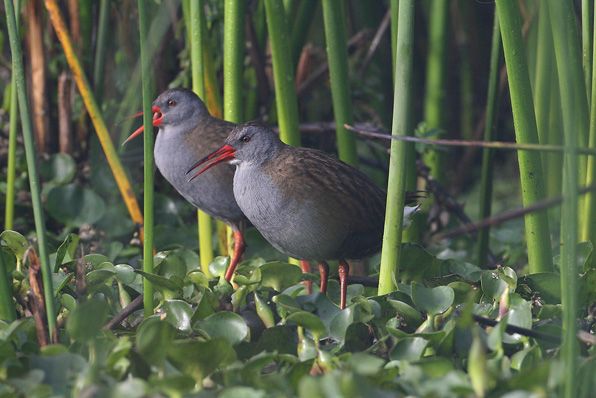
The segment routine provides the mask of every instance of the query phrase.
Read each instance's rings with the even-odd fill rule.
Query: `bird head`
[[[165,129],[170,127],[176,130],[185,131],[191,131],[198,123],[200,118],[208,112],[204,104],[198,96],[190,90],[177,88],[167,90],[160,94],[155,100],[152,105],[153,119],[153,126]],[[130,135],[124,143],[126,143],[138,136],[144,131],[144,126],[141,126]],[[143,112],[139,112],[134,116],[140,116]]]
[[[244,162],[256,164],[260,164],[272,158],[275,154],[278,148],[284,145],[276,134],[270,129],[264,126],[253,123],[249,123],[240,125],[233,129],[225,141],[224,145],[218,149],[197,162],[188,170],[187,175],[204,164],[204,166],[189,179],[192,180],[212,167],[222,162],[229,161],[230,163],[238,165]]]

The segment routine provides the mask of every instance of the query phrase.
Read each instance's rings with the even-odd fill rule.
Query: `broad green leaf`
[[[199,328],[204,331],[213,339],[218,338],[222,338],[229,342],[229,344],[233,345],[237,344],[246,338],[249,332],[249,330],[244,319],[239,315],[235,313],[227,311],[222,311],[209,316],[206,318],[197,322],[192,328]]]
[[[302,272],[299,267],[291,264],[276,261],[263,264],[259,268],[261,275],[261,286],[270,287],[279,292],[290,286],[294,285],[300,281],[302,277]]]
[[[79,304],[69,316],[67,320],[66,328],[71,338],[75,340],[85,341],[95,337],[105,323],[108,313],[108,305],[104,300],[96,299],[95,298]]]
[[[228,266],[229,266],[230,258],[225,256],[218,256],[213,259],[213,260],[209,265],[209,271],[211,275],[218,276],[222,276],[224,275],[226,271]]]
[[[58,221],[72,227],[78,227],[84,224],[92,224],[96,222],[103,216],[106,207],[103,199],[93,191],[88,188],[81,187],[75,184],[68,184],[70,185],[56,186],[50,190],[47,197],[46,206],[49,215]]]
[[[520,278],[519,283],[526,285],[535,292],[545,301],[550,304],[557,304],[561,302],[561,290],[560,277],[558,273],[550,272],[545,272],[543,273],[535,273],[526,275]]]
[[[420,359],[428,343],[424,338],[418,337],[407,337],[398,341],[390,353],[390,358],[393,360],[408,360],[410,361]]]
[[[453,303],[455,297],[453,289],[447,286],[440,286],[432,288],[428,288],[416,283],[412,283],[412,299],[417,308],[431,315],[437,315],[446,311]]]
[[[158,316],[152,316],[145,319],[139,327],[136,336],[136,347],[138,352],[150,363],[154,365],[161,365],[165,358],[175,336],[176,331],[170,323],[162,321]]]
[[[54,272],[57,272],[59,268],[63,264],[65,259],[69,261],[73,260],[75,256],[75,252],[79,242],[79,236],[71,233],[66,238],[63,242],[59,247],[57,251],[54,266]]]
[[[30,245],[26,238],[18,232],[10,230],[4,230],[0,235],[1,244],[9,249],[16,257],[19,261],[23,261],[23,257],[27,249]]]
[[[154,274],[145,272],[140,270],[135,270],[135,272],[141,275],[148,280],[158,288],[166,290],[175,291],[182,289],[183,285],[183,280],[174,278],[168,279],[159,275]]]
[[[118,264],[114,266],[115,275],[117,280],[126,285],[132,284],[135,281],[136,275],[134,271],[134,268],[127,264]]]
[[[313,335],[315,339],[319,339],[323,337],[326,333],[326,329],[323,323],[320,318],[313,314],[305,311],[298,311],[289,315],[286,319],[287,322],[293,322],[300,326],[301,326],[310,331]]]
[[[234,361],[236,357],[234,350],[228,341],[222,338],[217,338],[204,342],[200,342],[192,340],[177,340],[168,345],[168,360],[178,369],[185,374],[192,376],[197,382],[201,382],[207,376],[217,369]]]
[[[193,314],[193,310],[189,304],[185,301],[179,300],[165,300],[161,308],[166,315],[165,320],[177,329],[186,332],[191,332],[191,319]]]
[[[495,300],[499,299],[507,287],[508,285],[507,283],[501,276],[497,271],[487,270],[482,273],[481,279],[481,283],[483,294]]]

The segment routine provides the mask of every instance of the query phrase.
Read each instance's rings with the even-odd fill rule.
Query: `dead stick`
[[[142,307],[143,301],[143,296],[144,295],[140,294],[107,323],[103,328],[105,330],[110,330],[119,325],[130,315],[134,312]]]

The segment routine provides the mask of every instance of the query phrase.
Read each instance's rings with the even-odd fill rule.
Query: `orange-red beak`
[[[202,159],[197,162],[187,171],[187,175],[197,168],[206,163],[206,165],[196,173],[189,179],[189,182],[203,173],[212,167],[222,162],[234,159],[236,150],[231,146],[226,144],[217,150],[206,156]]]
[[[163,116],[159,107],[154,105],[151,109],[153,113],[153,119],[152,124],[156,127],[160,125],[162,121]],[[142,125],[137,129],[124,141],[123,145],[127,143],[139,135],[144,132],[144,126]],[[139,112],[132,116],[135,117],[142,116],[144,112]]]

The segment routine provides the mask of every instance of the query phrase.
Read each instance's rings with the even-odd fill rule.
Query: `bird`
[[[224,276],[225,280],[230,281],[246,247],[243,233],[247,223],[247,219],[236,202],[233,192],[234,167],[228,166],[219,168],[208,176],[194,184],[189,183],[185,175],[186,170],[193,164],[197,157],[202,157],[218,148],[236,125],[212,116],[201,99],[191,90],[179,88],[165,90],[152,102],[153,125],[159,128],[154,147],[154,155],[156,166],[168,182],[189,202],[197,208],[229,225],[233,229],[234,246],[229,265]],[[144,130],[142,125],[127,138],[126,143],[141,134]]]
[[[272,130],[256,123],[248,123],[234,127],[219,149],[200,159],[188,170],[187,175],[198,169],[189,179],[204,184],[200,180],[208,176],[206,172],[218,164],[228,162],[236,167],[233,182],[233,191],[237,204],[248,219],[269,243],[284,254],[303,260],[317,261],[321,275],[320,291],[326,294],[328,274],[327,260],[339,260],[340,308],[346,308],[347,277],[349,272],[348,260],[363,259],[379,251],[381,247],[385,213],[386,193],[359,170],[319,150],[301,147],[294,147],[284,144]]]

